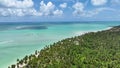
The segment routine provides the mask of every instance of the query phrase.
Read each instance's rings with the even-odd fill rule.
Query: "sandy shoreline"
[[[113,27],[107,27],[107,28],[100,30],[96,30],[84,31],[79,31],[75,32],[75,35],[80,36],[78,35],[82,35],[86,33],[92,32],[96,32],[100,31],[107,30],[111,29]]]

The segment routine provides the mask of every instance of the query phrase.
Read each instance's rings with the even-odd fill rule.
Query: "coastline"
[[[119,23],[113,24],[115,23],[110,23],[106,24],[105,22],[101,23],[94,22],[90,24],[86,23],[82,22],[84,23],[65,24],[65,25],[63,24],[59,25],[61,24],[52,25],[48,26],[48,29],[44,30],[4,30],[4,32],[1,28],[0,38],[1,37],[0,41],[6,41],[13,40],[13,43],[12,41],[2,44],[0,44],[1,52],[0,52],[1,54],[6,53],[3,55],[1,55],[2,60],[1,60],[0,64],[0,68],[5,68],[11,65],[12,64],[16,63],[16,60],[17,58],[22,59],[25,55],[29,55],[34,53],[35,50],[41,50],[42,47],[43,49],[46,45],[50,45],[45,43],[47,43],[52,42],[49,44],[51,44],[60,40],[73,37],[77,36],[90,32],[95,32],[103,30],[110,29],[112,25],[113,27],[119,25]],[[19,24],[15,26],[14,27],[19,26],[24,26],[24,24],[22,25],[23,24],[19,25]],[[6,23],[7,26],[12,27],[13,27],[13,25],[15,24],[11,25],[7,25]],[[5,27],[3,28],[7,29],[7,27]],[[17,52],[22,52],[18,54]],[[30,25],[34,25],[36,24],[32,24]],[[4,27],[2,25],[0,26]],[[27,48],[27,52],[26,50]],[[27,24],[26,25],[27,27]],[[5,58],[7,59],[4,59]]]
[[[80,32],[80,34],[79,35],[76,35],[72,37],[79,36],[86,34],[86,33],[90,33],[91,32],[105,31],[105,30],[108,30],[114,27],[108,27],[104,29],[101,29],[101,30],[95,30],[95,31],[83,31],[83,32]],[[37,55],[35,53],[32,53],[31,55],[35,55],[37,58],[39,54],[39,52],[37,53]],[[20,68],[24,67],[27,64],[19,65]],[[15,63],[11,63],[14,64],[16,67],[17,68],[17,61]],[[39,50],[36,50],[36,51],[40,51],[45,48],[43,48]],[[53,42],[53,43],[56,43],[56,42]],[[67,39],[67,38],[64,38]],[[10,66],[10,65],[7,65]],[[16,59],[16,60],[18,60]],[[71,37],[70,37],[71,38]],[[60,40],[59,40],[60,41]],[[28,55],[29,56],[29,55]],[[28,61],[29,62],[29,61]],[[16,64],[15,64],[16,63]]]
[[[75,35],[78,36],[83,35],[90,32],[96,32],[101,31],[108,30],[114,27],[115,26],[111,27],[113,26],[109,27],[109,25],[107,28],[99,30],[95,30],[85,31],[79,31],[75,32]]]

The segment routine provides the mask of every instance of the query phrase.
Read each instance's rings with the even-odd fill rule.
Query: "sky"
[[[0,22],[33,22],[48,21],[120,21],[120,0],[0,0]]]

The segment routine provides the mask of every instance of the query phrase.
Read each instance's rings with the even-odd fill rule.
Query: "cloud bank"
[[[38,6],[40,7],[36,9],[35,6],[36,4],[34,0],[0,0],[0,17],[16,16],[20,17],[18,16],[22,17],[20,16],[62,16],[69,11],[70,11],[71,15],[72,17],[72,15],[75,16],[90,17],[94,16],[104,11],[114,11],[114,9],[110,7],[108,7],[104,6],[108,3],[108,0],[86,0],[86,2],[82,2],[74,0],[70,1],[66,0],[62,0],[62,2],[58,4],[57,5],[54,1],[53,3],[53,0],[49,1],[46,2],[45,0],[41,1],[40,2]],[[120,0],[109,0],[109,1],[111,4],[112,5],[120,5]],[[89,9],[88,8],[90,4],[93,7],[95,8]],[[73,2],[71,3],[65,3],[67,2]],[[72,11],[69,10],[72,9]]]
[[[63,14],[63,11],[55,8],[56,7],[52,2],[48,2],[46,5],[43,0],[42,2],[41,0],[40,5],[40,7],[38,11],[32,6],[34,6],[34,2],[31,0],[0,0],[0,6],[1,4],[0,11],[0,16],[52,16],[56,15],[59,16]],[[63,4],[62,7],[62,8],[66,8],[65,7],[66,4]]]
[[[107,3],[107,0],[91,0],[91,3],[96,6],[103,5]]]

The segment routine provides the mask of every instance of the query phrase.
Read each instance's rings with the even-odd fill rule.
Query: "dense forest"
[[[69,38],[59,41],[58,42],[51,45],[47,46],[43,49],[39,51],[35,51],[35,54],[31,54],[30,56],[26,56],[22,59],[21,60],[17,59],[17,64],[14,64],[7,68],[120,68],[120,26],[116,26],[112,28],[111,29],[102,31],[94,32],[87,33],[83,35],[74,37],[73,38]]]

